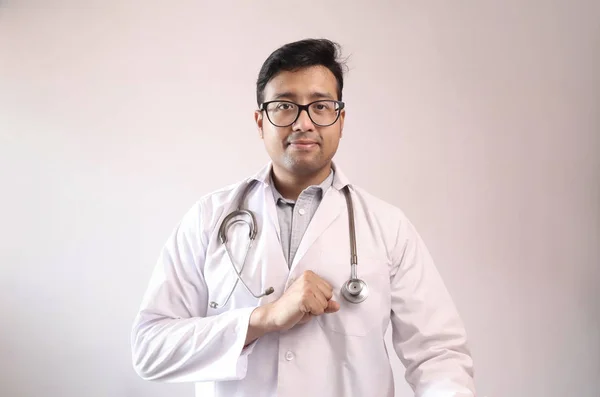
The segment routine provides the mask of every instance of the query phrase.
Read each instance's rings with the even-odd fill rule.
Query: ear
[[[342,109],[340,113],[339,121],[340,123],[340,138],[342,138],[343,134],[343,130],[345,118],[345,109]]]
[[[256,110],[254,113],[254,117],[258,132],[261,139],[263,138],[263,112],[259,110]]]

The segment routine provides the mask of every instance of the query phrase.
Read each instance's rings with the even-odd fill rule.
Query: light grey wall
[[[344,98],[347,103],[346,129],[337,160],[354,182],[404,209],[423,235],[466,322],[476,363],[476,381],[482,397],[596,397],[600,388],[600,158],[600,3],[595,1],[401,2],[170,2],[113,2],[3,2],[0,11],[0,395],[10,397],[51,396],[192,396],[192,386],[147,383],[137,378],[130,365],[129,329],[159,251],[177,221],[199,196],[254,172],[268,160],[253,125],[255,79],[262,61],[277,45],[309,36],[338,40],[351,57]],[[393,358],[399,396],[410,396],[398,359]]]

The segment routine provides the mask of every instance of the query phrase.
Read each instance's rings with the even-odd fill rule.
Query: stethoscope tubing
[[[242,209],[244,200],[252,187],[254,180],[248,182],[248,183],[239,199],[237,208],[226,216],[221,223],[219,230],[219,240],[224,245],[232,267],[237,277],[233,286],[226,298],[224,303],[220,305],[213,301],[210,302],[210,307],[214,309],[221,307],[226,306],[240,281],[253,297],[258,298],[269,295],[274,292],[273,287],[269,287],[261,294],[255,294],[244,281],[241,275],[245,266],[247,256],[252,246],[257,234],[257,223],[254,213],[246,209]],[[350,190],[347,184],[343,189],[348,211],[351,265],[351,276],[342,287],[341,292],[342,296],[348,301],[352,303],[359,303],[365,300],[368,296],[368,287],[366,283],[357,277],[357,266],[358,260],[357,255],[354,210]],[[243,261],[239,271],[237,268],[227,244],[227,232],[230,226],[242,222],[249,226],[248,236],[249,239]],[[233,219],[239,216],[244,216],[250,219]]]

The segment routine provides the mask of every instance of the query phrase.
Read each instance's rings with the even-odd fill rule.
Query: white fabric
[[[195,382],[197,397],[319,396],[394,396],[393,376],[384,340],[384,333],[391,321],[394,348],[406,368],[406,378],[418,397],[475,397],[472,363],[462,322],[426,248],[414,227],[400,210],[351,185],[357,236],[358,276],[368,283],[371,296],[360,304],[347,303],[340,294],[340,288],[350,275],[350,246],[346,202],[340,189],[349,182],[337,166],[332,188],[328,189],[301,242],[290,269],[286,264],[279,239],[279,228],[269,175],[270,163],[257,176],[204,196],[187,212],[162,251],[132,329],[132,353],[135,370],[143,379],[172,382]],[[334,286],[334,297],[341,305],[339,312],[320,316],[286,332],[267,334],[243,349],[250,316],[256,306],[276,300],[304,270],[312,270]],[[237,279],[223,245],[218,241],[218,229],[224,216],[234,209],[245,186],[252,179],[258,180],[243,204],[257,215],[258,236],[248,256],[242,277],[256,293],[272,286],[276,292],[257,301],[239,282],[227,306],[216,310],[209,307],[210,300],[222,304]],[[247,243],[247,228],[240,223],[230,228],[230,246],[238,269]]]

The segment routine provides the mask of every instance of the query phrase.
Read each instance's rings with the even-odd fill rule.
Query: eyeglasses
[[[268,119],[274,126],[281,127],[288,127],[296,122],[302,110],[306,110],[309,117],[313,124],[322,127],[326,127],[332,125],[338,120],[341,111],[345,106],[344,102],[332,100],[318,100],[305,105],[300,105],[290,101],[271,101],[265,102],[260,105],[259,110],[265,110]]]

